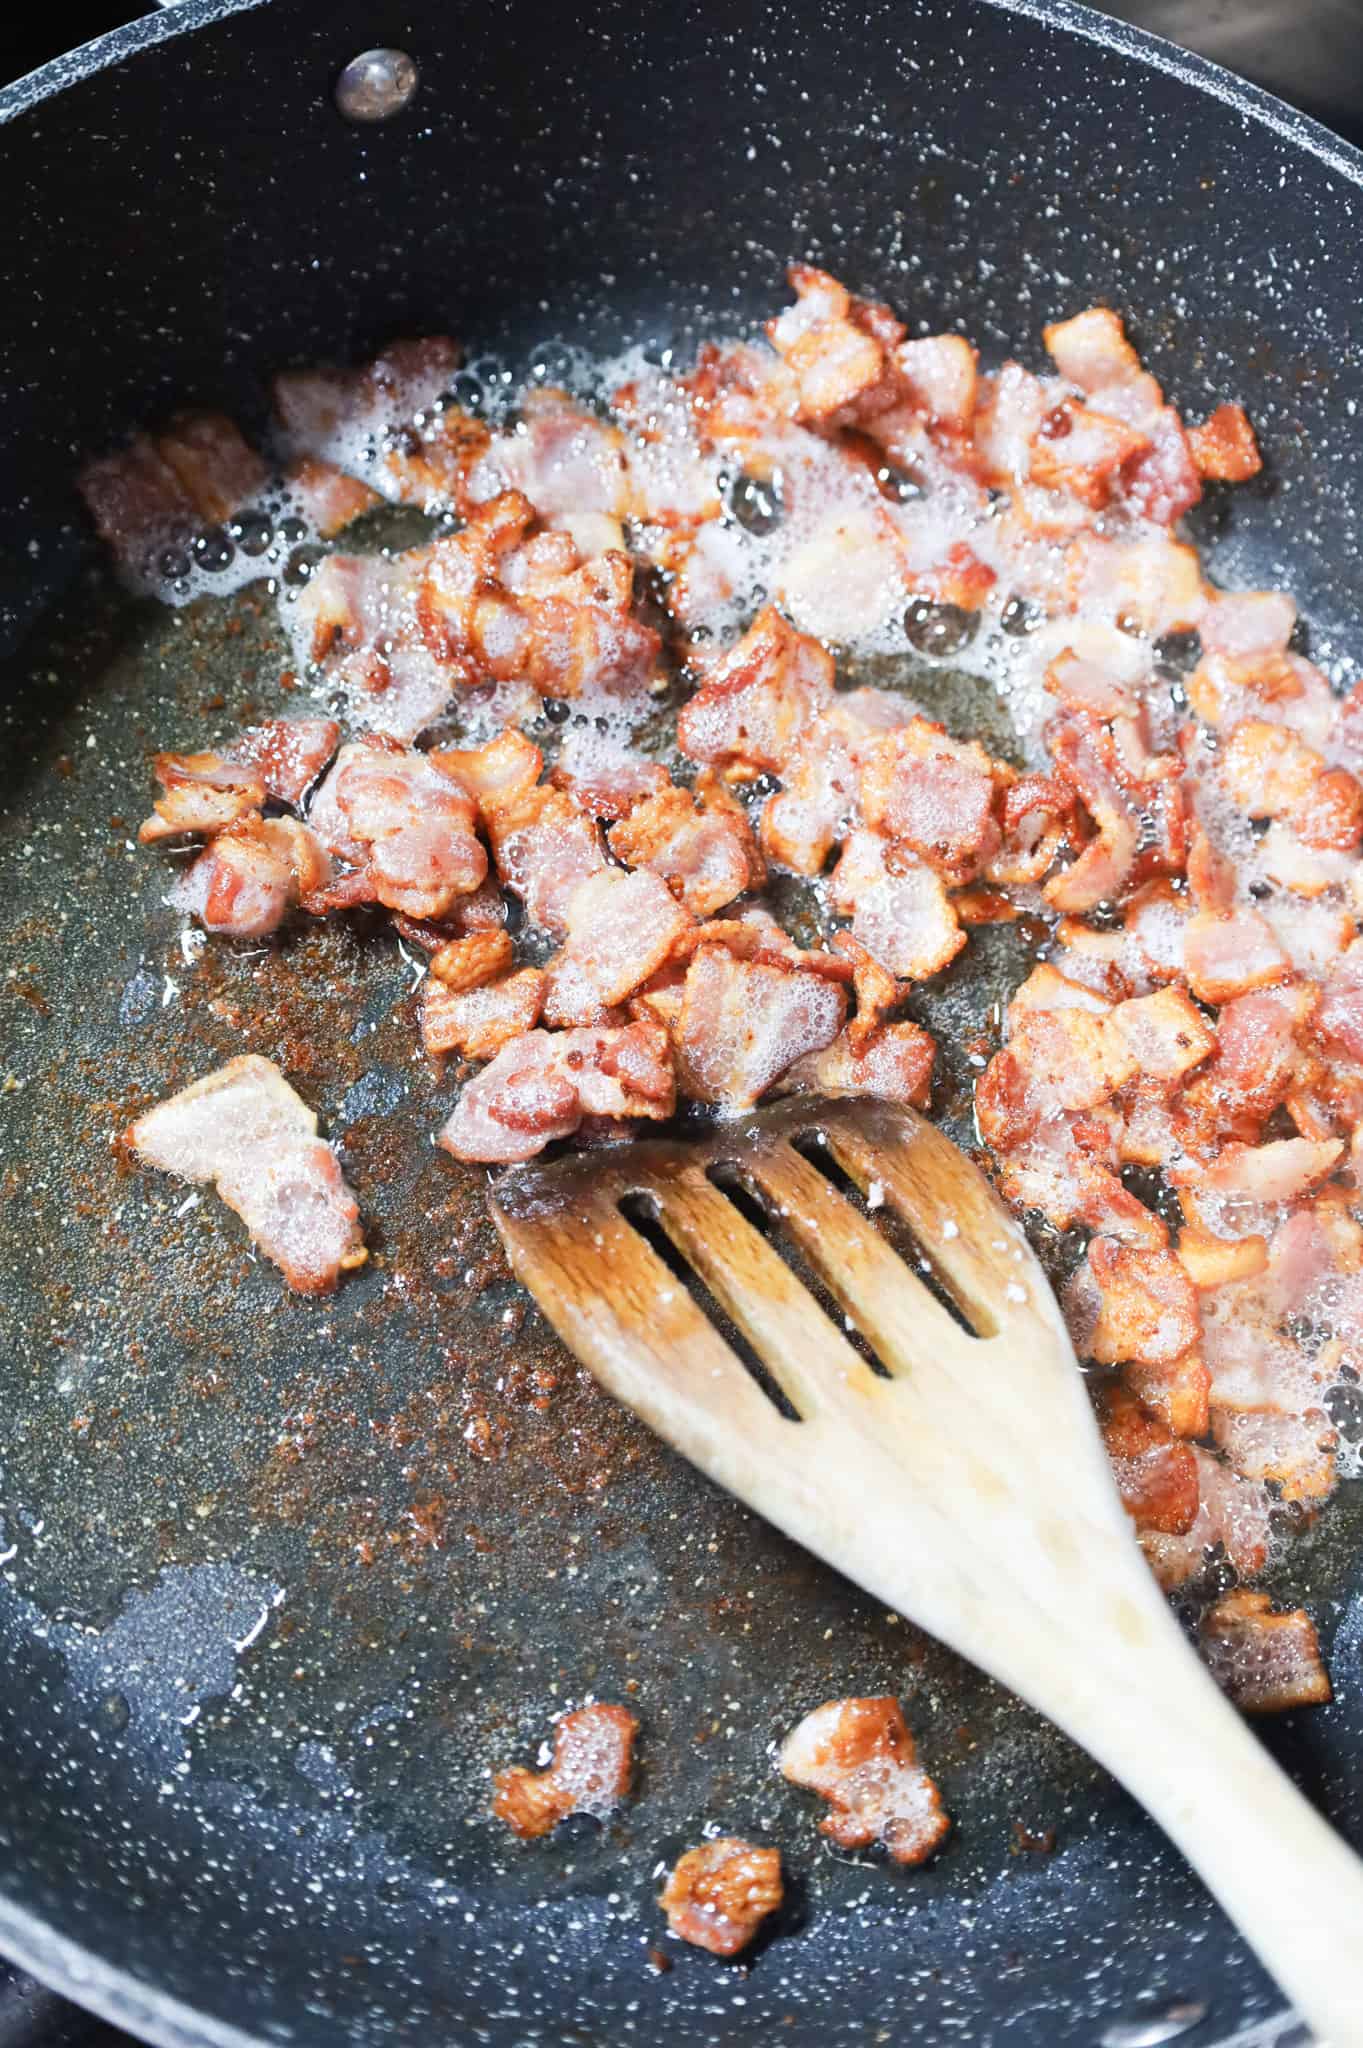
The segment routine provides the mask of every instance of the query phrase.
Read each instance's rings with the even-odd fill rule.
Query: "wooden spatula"
[[[1363,1866],[1280,1771],[1203,1670],[1156,1587],[1115,1490],[1081,1375],[1050,1287],[1021,1230],[959,1150],[914,1112],[874,1101],[793,1102],[744,1118],[699,1142],[641,1143],[511,1172],[493,1188],[492,1208],[517,1274],[562,1337],[605,1387],[718,1483],[889,1606],[919,1623],[1039,1708],[1117,1776],[1168,1832],[1330,2048],[1363,2048]],[[786,1404],[762,1385],[628,1214],[655,1221],[758,1357]],[[898,1215],[970,1328],[965,1329],[835,1183],[839,1172]],[[871,1368],[785,1260],[724,1190],[743,1188],[865,1339],[885,1373]]]

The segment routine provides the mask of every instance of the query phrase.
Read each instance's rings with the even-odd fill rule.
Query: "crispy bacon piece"
[[[672,787],[667,771],[659,762],[644,758],[625,742],[608,741],[595,731],[585,734],[574,728],[567,734],[549,780],[554,787],[569,792],[588,817],[610,823],[626,818],[635,807]]]
[[[622,699],[644,694],[654,671],[660,636],[633,615],[633,566],[625,554],[611,550],[585,563],[567,532],[530,533],[536,510],[520,492],[507,492],[478,507],[460,533],[434,541],[414,555],[421,583],[416,607],[421,633],[431,654],[466,682],[525,680],[545,697],[563,699],[598,693]]]
[[[677,743],[690,758],[719,766],[734,780],[749,779],[763,770],[779,771],[791,755],[801,732],[831,698],[834,674],[833,659],[817,641],[793,628],[772,605],[767,606],[678,716]]]
[[[982,1134],[990,1144],[1007,1151],[1030,1135],[1041,1122],[1062,1112],[1087,1110],[1107,1101],[1137,1073],[1137,1058],[1111,1014],[1097,1015],[1083,1008],[1070,1006],[1047,1011],[1024,1008],[1017,1014],[1009,1044],[996,1054],[976,1086],[976,1112]]]
[[[852,913],[852,934],[890,974],[905,980],[925,980],[945,967],[967,941],[940,876],[911,857],[900,859],[879,835],[856,829],[845,840],[830,882],[830,897],[836,909]]]
[[[259,494],[268,479],[264,464],[230,420],[219,414],[189,413],[178,416],[156,439],[140,434],[125,450],[87,463],[76,481],[98,531],[126,574],[139,584],[154,579],[158,556],[167,548],[183,544],[197,529],[220,524]]]
[[[332,853],[352,866],[358,879],[343,886],[345,902],[375,901],[415,919],[441,919],[463,897],[482,884],[487,872],[487,854],[475,833],[475,802],[459,782],[440,772],[434,757],[372,739],[345,745],[310,811],[310,824]]]
[[[211,751],[185,755],[164,752],[154,756],[153,771],[164,792],[154,803],[153,814],[142,822],[137,835],[141,844],[149,845],[190,835],[211,836],[260,809],[266,798],[264,778],[256,769]]]
[[[1176,1437],[1164,1423],[1149,1414],[1133,1394],[1118,1386],[1105,1392],[1101,1409],[1103,1439],[1122,1501],[1138,1529],[1177,1535],[1187,1534],[1196,1519],[1199,1504],[1197,1460],[1192,1449]]]
[[[797,303],[767,325],[766,333],[793,376],[796,389],[796,417],[815,426],[843,424],[884,409],[898,397],[897,382],[886,351],[903,336],[904,328],[885,307],[854,299],[834,278],[810,265],[797,264],[788,269],[788,280],[797,294]]]
[[[1045,488],[1067,490],[1094,511],[1106,506],[1126,467],[1149,451],[1152,444],[1147,434],[1072,399],[1062,399],[1043,419],[1032,442],[1030,477]]]
[[[925,1862],[950,1831],[951,1821],[943,1810],[936,1785],[917,1762],[915,1744],[896,1697],[871,1697],[830,1700],[807,1715],[784,1741],[778,1761],[783,1775],[792,1782],[819,1793],[834,1810],[820,1822],[820,1830],[842,1848],[862,1848],[881,1841],[894,1861],[907,1866]]]
[[[716,1103],[729,1116],[749,1108],[800,1056],[832,1044],[843,1023],[848,1003],[842,987],[828,978],[769,960],[738,960],[722,945],[701,943],[688,968],[676,1036],[682,1090],[694,1099]]]
[[[289,464],[285,477],[291,493],[307,521],[322,539],[331,538],[382,502],[378,494],[358,479],[347,475],[334,464],[304,456]]]
[[[1205,1566],[1217,1545],[1240,1576],[1251,1578],[1263,1570],[1267,1555],[1272,1500],[1262,1482],[1242,1479],[1216,1455],[1194,1444],[1191,1450],[1197,1466],[1199,1503],[1196,1518],[1186,1533],[1177,1536],[1149,1530],[1141,1534],[1142,1545],[1161,1584],[1171,1592],[1196,1576]]]
[[[779,1851],[732,1837],[717,1837],[683,1853],[673,1868],[657,1901],[667,1916],[670,1931],[687,1942],[721,1956],[732,1956],[750,1944],[763,1920],[781,1907],[784,1895]]]
[[[612,1704],[594,1703],[562,1715],[554,1724],[554,1757],[549,1769],[536,1772],[514,1765],[495,1773],[492,1812],[524,1840],[548,1835],[569,1814],[584,1813],[603,1820],[628,1794],[639,1722],[628,1709]]]
[[[467,512],[509,490],[524,494],[544,525],[568,532],[584,560],[624,547],[622,521],[642,510],[629,459],[629,444],[620,429],[583,410],[561,388],[536,388],[526,392],[516,429],[493,436],[462,482],[461,505]]]
[[[1123,1375],[1125,1385],[1147,1412],[1164,1424],[1175,1437],[1205,1438],[1210,1428],[1211,1373],[1199,1351],[1194,1347],[1169,1364],[1128,1363]]]
[[[1334,1694],[1322,1659],[1315,1625],[1305,1611],[1274,1612],[1269,1595],[1237,1587],[1225,1595],[1204,1615],[1199,1632],[1203,1656],[1214,1677],[1238,1707],[1248,1713],[1276,1713],[1329,1702]]]
[[[565,931],[567,906],[578,884],[607,865],[599,829],[567,792],[538,782],[543,760],[539,749],[512,727],[480,750],[438,750],[429,757],[445,773],[454,777],[475,799],[480,820],[490,840],[500,879],[522,898],[529,921],[552,933]]]
[[[860,1054],[880,1030],[889,1011],[897,1004],[903,992],[896,980],[849,930],[834,935],[833,948],[851,963],[856,1004],[856,1013],[847,1027],[848,1046],[854,1054]]]
[[[1099,1364],[1113,1364],[1128,1360],[1150,1365],[1169,1365],[1197,1344],[1202,1331],[1196,1294],[1183,1266],[1171,1251],[1138,1249],[1099,1235],[1090,1245],[1087,1268],[1097,1295],[1097,1311],[1082,1347]]]
[[[881,1025],[858,1046],[853,1043],[851,1024],[824,1049],[805,1054],[789,1067],[776,1085],[776,1093],[808,1091],[829,1096],[875,1096],[925,1110],[928,1106],[936,1045],[930,1035],[911,1021]]]
[[[697,783],[697,794],[671,784],[643,800],[607,832],[612,852],[633,868],[652,870],[666,882],[686,910],[696,917],[708,917],[748,890],[760,888],[765,879],[765,865],[755,842],[744,810],[715,777]]]
[[[995,786],[990,758],[978,744],[952,741],[941,727],[923,719],[915,719],[866,746],[860,780],[860,809],[867,824],[890,840],[904,843],[947,881],[958,885],[971,879],[1000,847],[1001,835],[993,814]]]
[[[544,1008],[546,1022],[554,1026],[603,1022],[612,1008],[622,1003],[672,956],[680,938],[694,923],[688,911],[676,901],[662,878],[645,867],[630,873],[608,866],[578,884],[566,907],[567,936],[564,947],[548,967]]]
[[[432,977],[423,988],[420,1018],[423,1047],[434,1059],[453,1052],[478,1061],[492,1060],[511,1042],[532,1031],[539,1020],[543,1004],[545,977],[541,969],[527,968],[503,978],[458,989]]]
[[[1047,734],[1047,743],[1060,773],[1073,788],[1093,820],[1097,836],[1087,844],[1072,865],[1052,877],[1043,891],[1052,908],[1070,914],[1087,912],[1120,896],[1132,873],[1140,845],[1140,820],[1117,774],[1110,733],[1089,714],[1072,714]]]
[[[220,832],[173,887],[169,898],[176,907],[198,918],[207,931],[226,936],[252,938],[267,936],[277,929],[291,910],[323,889],[330,879],[330,864],[324,846],[309,828],[290,818],[265,819],[251,813]]]
[[[1065,556],[1065,595],[1072,606],[1088,618],[1102,615],[1112,622],[1123,622],[1152,637],[1195,629],[1206,610],[1207,596],[1197,552],[1189,545],[1162,538],[1131,540],[1109,538],[1085,530],[1074,537]]]
[[[1267,1269],[1268,1251],[1266,1239],[1258,1233],[1237,1239],[1222,1238],[1189,1226],[1180,1233],[1177,1245],[1178,1256],[1195,1288],[1205,1291],[1256,1277]]]
[[[549,1032],[535,1028],[508,1042],[488,1066],[467,1084],[437,1140],[453,1157],[473,1163],[520,1163],[532,1157],[554,1139],[571,1136],[585,1117],[636,1117],[659,1120],[673,1113],[675,1084],[666,1032],[655,1024],[635,1022],[626,1026]]]
[[[213,1183],[220,1198],[242,1218],[255,1245],[282,1271],[289,1286],[299,1293],[331,1292],[342,1273],[366,1262],[356,1205],[331,1148],[317,1137],[317,1120],[272,1063],[255,1055],[241,1055],[181,1091],[142,1116],[127,1132],[127,1141],[145,1163],[195,1183]]]
[[[514,947],[510,934],[501,926],[488,926],[447,940],[437,948],[430,959],[429,970],[431,977],[455,993],[465,992],[500,978],[512,966]]]
[[[1263,465],[1253,428],[1243,408],[1239,404],[1223,403],[1214,410],[1205,422],[1188,430],[1188,439],[1194,463],[1203,479],[1241,483],[1260,473]]]

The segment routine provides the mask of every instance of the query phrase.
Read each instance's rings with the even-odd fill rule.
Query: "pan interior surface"
[[[414,1057],[413,973],[390,939],[355,922],[253,949],[183,944],[161,864],[132,844],[155,746],[195,747],[279,707],[284,642],[265,586],[169,612],[119,595],[85,537],[71,482],[79,456],[185,402],[221,407],[255,429],[273,367],[358,357],[393,335],[444,331],[518,366],[550,337],[582,349],[689,348],[771,310],[788,260],[809,256],[929,331],[959,325],[992,357],[1036,354],[1041,323],[1099,298],[1125,310],[1149,365],[1182,407],[1243,399],[1271,459],[1263,481],[1197,514],[1218,582],[1293,588],[1324,666],[1348,673],[1363,517],[1363,457],[1348,427],[1363,390],[1356,342],[1358,168],[1266,102],[1071,10],[918,3],[850,10],[678,9],[651,23],[604,0],[565,19],[300,1],[191,23],[23,108],[0,133],[0,172],[14,216],[44,223],[17,252],[0,395],[13,487],[0,514],[0,623],[11,645],[0,690],[0,1185],[7,1224],[0,1297],[5,1432],[0,1612],[10,1669],[0,1708],[0,1939],[86,2000],[163,2040],[436,2038],[510,2044],[609,2041],[976,2042],[1078,2048],[1154,1996],[1206,2000],[1220,2036],[1276,2011],[1276,1993],[1160,1837],[1095,1768],[1018,1704],[706,1487],[577,1371],[512,1283],[484,1207],[485,1182],[427,1142],[450,1099]],[[277,1058],[337,1140],[373,1231],[371,1265],[321,1305],[288,1297],[213,1201],[127,1171],[110,1140],[147,1103],[242,1049]],[[832,1853],[770,1749],[807,1708],[844,1692],[899,1694],[958,1830],[945,1855],[915,1874]],[[1361,1501],[1350,1486],[1286,1553],[1277,1590],[1312,1607],[1331,1655],[1336,1704],[1272,1729],[1272,1744],[1358,1842]],[[553,1712],[590,1696],[629,1702],[644,1724],[637,1798],[610,1823],[521,1847],[486,1814],[489,1769],[533,1757]],[[774,1935],[738,1967],[675,1947],[659,1970],[658,1869],[709,1828],[779,1842],[793,1883]],[[1025,942],[999,932],[920,1009],[944,1043],[948,1127],[966,1128],[970,1038],[1028,967]],[[358,50],[405,48],[422,74],[416,100],[388,126],[348,128],[331,106],[332,79]],[[901,678],[959,733],[998,714],[942,669]]]

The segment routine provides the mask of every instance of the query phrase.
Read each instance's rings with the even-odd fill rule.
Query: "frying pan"
[[[286,362],[357,359],[393,335],[449,330],[511,367],[561,344],[674,346],[757,319],[781,298],[783,264],[806,255],[921,322],[1034,358],[1041,321],[1101,299],[1126,309],[1149,365],[1185,408],[1243,399],[1270,454],[1265,479],[1197,513],[1217,580],[1292,587],[1319,659],[1347,678],[1363,515],[1358,204],[1363,158],[1214,68],[1057,0],[637,7],[414,6],[411,0],[190,0],[172,16],[135,24],[0,95],[7,299],[0,349],[3,854],[0,859],[3,1462],[0,1945],[74,1998],[157,2042],[762,2043],[992,2043],[1021,2048],[1222,2041],[1279,2013],[1275,1990],[1142,1814],[1034,1716],[713,1493],[576,1373],[511,1285],[483,1209],[483,1184],[426,1142],[449,1099],[413,1058],[412,974],[390,939],[358,922],[252,948],[182,946],[157,863],[129,846],[153,745],[200,746],[281,697],[282,635],[264,585],[172,613],[119,596],[87,536],[71,486],[79,456],[187,401],[263,426],[265,374]],[[288,1299],[216,1206],[123,1169],[109,1139],[146,1102],[247,1045],[279,1060],[337,1139],[372,1225],[373,1263],[326,1304]],[[768,1751],[805,1708],[845,1691],[900,1693],[958,1829],[936,1865],[912,1875],[829,1853]],[[1286,1550],[1272,1589],[1312,1606],[1330,1653],[1336,1702],[1265,1737],[1355,1843],[1363,1844],[1358,1487]],[[488,1768],[534,1752],[555,1710],[588,1695],[630,1700],[644,1723],[639,1797],[611,1824],[520,1847],[486,1816]],[[779,1841],[794,1882],[775,1934],[741,1967],[677,1949],[657,1968],[656,1868],[710,1825]],[[974,942],[969,975],[924,991],[919,1012],[944,1040],[943,1115],[962,1127],[971,1031],[1024,967],[1007,932]],[[331,98],[339,68],[370,47],[407,50],[421,70],[416,99],[387,124],[347,125]],[[980,726],[980,690],[936,677],[943,716]]]

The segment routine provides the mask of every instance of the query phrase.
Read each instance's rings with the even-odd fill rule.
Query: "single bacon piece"
[[[495,1773],[492,1811],[523,1840],[546,1836],[567,1815],[583,1812],[603,1821],[628,1793],[633,1764],[633,1748],[640,1724],[630,1710],[614,1704],[594,1703],[565,1714],[555,1721],[553,1760],[548,1769],[536,1772],[514,1765]]]
[[[462,482],[461,506],[467,513],[507,490],[524,494],[545,526],[566,531],[585,560],[624,547],[622,521],[642,510],[631,469],[629,444],[621,429],[582,409],[563,389],[541,387],[526,392],[515,429],[492,436]]]
[[[329,884],[331,869],[325,846],[310,829],[291,818],[264,819],[252,813],[219,832],[172,888],[169,899],[175,907],[195,916],[208,932],[245,939],[267,936],[279,928],[291,909],[313,898]]]
[[[1123,1373],[1123,1382],[1145,1411],[1162,1423],[1175,1437],[1191,1439],[1206,1437],[1210,1428],[1211,1372],[1199,1351],[1194,1347],[1171,1362],[1159,1364],[1129,1362]]]
[[[415,919],[440,919],[485,879],[488,856],[475,832],[475,804],[466,789],[436,766],[436,758],[374,738],[346,744],[308,814],[313,829],[334,854],[353,865],[362,879],[363,895],[348,887],[344,901],[375,901]]]
[[[824,646],[792,626],[769,604],[682,710],[677,723],[678,746],[693,759],[720,766],[733,780],[751,779],[763,770],[780,771],[791,755],[800,734],[832,697],[834,663]]]
[[[1250,1579],[1263,1570],[1267,1557],[1272,1499],[1263,1483],[1243,1479],[1216,1455],[1194,1444],[1191,1450],[1197,1465],[1199,1502],[1197,1516],[1185,1534],[1173,1535],[1151,1530],[1141,1533],[1142,1546],[1162,1586],[1172,1592],[1196,1576],[1209,1561],[1214,1549],[1219,1547],[1237,1574]]]
[[[232,744],[229,758],[247,765],[259,773],[267,796],[298,809],[336,751],[341,729],[333,719],[317,717],[294,720],[274,719],[244,728]]]
[[[1063,399],[1043,417],[1031,446],[1030,479],[1046,488],[1066,490],[1095,512],[1106,506],[1127,465],[1148,452],[1152,444],[1147,434],[1072,399]]]
[[[1243,908],[1231,914],[1200,911],[1191,920],[1185,933],[1183,954],[1187,981],[1198,999],[1216,1006],[1289,977],[1292,967],[1270,924],[1258,911]]]
[[[435,751],[430,758],[443,773],[453,776],[475,799],[479,818],[490,840],[500,879],[522,898],[530,922],[550,932],[564,932],[568,902],[581,882],[607,865],[599,828],[568,792],[539,782],[542,753],[518,731],[510,727],[482,749]]]
[[[1083,1350],[1100,1365],[1131,1361],[1151,1365],[1168,1365],[1185,1354],[1199,1341],[1201,1327],[1196,1292],[1177,1256],[1166,1250],[1142,1250],[1100,1235],[1090,1244],[1087,1266],[1096,1297],[1096,1315],[1080,1339]]]
[[[1104,1444],[1124,1506],[1138,1528],[1176,1535],[1186,1534],[1193,1526],[1199,1507],[1197,1460],[1192,1449],[1177,1438],[1163,1422],[1149,1414],[1134,1394],[1119,1386],[1105,1392],[1100,1409]]]
[[[833,1043],[843,1023],[848,1003],[841,985],[820,975],[768,961],[736,959],[723,945],[701,943],[691,959],[675,1033],[682,1091],[694,1099],[716,1103],[727,1116],[749,1108],[800,1056]]]
[[[331,538],[382,502],[380,496],[367,485],[328,462],[305,456],[292,461],[286,470],[285,479],[291,494],[306,520],[323,540]]]
[[[1092,819],[1098,835],[1085,846],[1073,863],[1047,881],[1043,894],[1053,908],[1068,914],[1082,913],[1119,898],[1132,873],[1140,845],[1140,819],[1118,775],[1110,733],[1090,714],[1070,714],[1047,733],[1047,743],[1060,774],[1071,785]]]
[[[465,1086],[457,1104],[439,1134],[438,1143],[458,1159],[473,1163],[506,1164],[527,1161],[554,1139],[571,1136],[586,1117],[639,1117],[658,1121],[673,1113],[675,1084],[667,1035],[657,1024],[638,1022],[621,1027],[592,1028],[555,1032],[533,1029],[508,1042],[487,1067]]]
[[[256,1247],[282,1271],[289,1286],[301,1294],[330,1292],[343,1272],[362,1266],[367,1257],[358,1223],[358,1207],[330,1147],[317,1137],[317,1119],[270,1061],[249,1053],[235,1058],[146,1113],[127,1132],[127,1142],[145,1163],[195,1183],[212,1183],[222,1200],[242,1218]]]
[[[821,1795],[834,1810],[820,1822],[820,1830],[841,1847],[855,1850],[881,1841],[895,1862],[908,1866],[924,1862],[948,1835],[952,1823],[942,1808],[937,1786],[917,1762],[915,1744],[896,1697],[867,1697],[828,1701],[808,1714],[786,1738],[778,1759],[784,1777]]]
[[[1143,1075],[1171,1084],[1207,1058],[1217,1044],[1217,1036],[1183,990],[1171,985],[1151,994],[1118,1004],[1111,1019],[1129,1047]]]
[[[568,901],[566,912],[567,934],[563,948],[548,965],[543,1016],[550,1026],[585,1025],[609,1020],[603,1014],[620,1004],[671,958],[681,937],[695,923],[688,911],[674,898],[661,876],[644,867],[629,873],[609,866],[581,882]]]
[[[796,382],[796,418],[816,426],[845,424],[885,408],[898,396],[897,381],[886,351],[904,335],[904,328],[885,307],[854,299],[833,277],[811,265],[791,265],[787,279],[797,294],[796,304],[766,326],[766,333]]]
[[[328,686],[345,694],[347,723],[409,741],[443,714],[459,673],[433,655],[423,640],[418,612],[421,589],[420,551],[391,557],[332,554],[322,559],[300,593],[280,602],[296,666],[302,672],[314,667]]]
[[[942,970],[966,944],[966,936],[939,875],[910,856],[902,856],[878,835],[858,828],[847,836],[829,883],[830,898],[836,910],[852,914],[852,934],[890,974],[905,980],[924,980]]]
[[[1073,1005],[1047,1011],[1024,1008],[1016,1016],[1009,1043],[996,1054],[976,1085],[976,1112],[981,1133],[990,1144],[1006,1151],[1032,1134],[1039,1124],[1062,1113],[1087,1110],[1106,1102],[1129,1082],[1137,1072],[1137,1058],[1111,1014],[1100,1015]]]
[[[865,823],[892,841],[902,842],[948,882],[959,885],[971,879],[1001,846],[1001,833],[993,815],[995,788],[992,762],[979,744],[953,741],[939,725],[917,718],[865,746],[860,782],[860,806]]]
[[[928,1108],[936,1046],[930,1035],[908,1019],[880,1026],[858,1046],[853,1041],[851,1024],[825,1048],[805,1054],[789,1067],[776,1085],[777,1094],[806,1091],[829,1096],[873,1096],[921,1109]]]
[[[1242,406],[1232,403],[1218,405],[1205,422],[1188,430],[1188,439],[1194,463],[1203,479],[1230,482],[1245,481],[1260,473],[1263,465],[1254,430]]]
[[[435,1059],[454,1052],[473,1060],[492,1061],[510,1042],[532,1031],[541,1016],[546,978],[540,969],[527,968],[501,978],[456,989],[432,976],[424,985],[420,1010],[420,1025],[424,1050]]]
[[[1195,548],[1163,537],[1134,540],[1110,538],[1087,529],[1075,535],[1065,554],[1065,596],[1071,608],[1084,616],[1129,625],[1153,638],[1196,628],[1206,609],[1208,595]]]
[[[386,499],[438,510],[457,498],[463,478],[488,441],[488,428],[443,399],[462,362],[462,351],[450,338],[437,336],[393,343],[367,366],[280,373],[273,381],[274,404],[287,442],[296,453],[335,466],[371,486]]]
[[[99,533],[126,574],[141,586],[156,580],[159,555],[168,548],[181,548],[197,529],[221,524],[260,493],[268,479],[265,465],[228,418],[219,414],[185,413],[156,439],[140,434],[125,450],[87,463],[76,481]]]
[[[613,854],[633,868],[651,870],[663,879],[687,911],[696,917],[708,917],[747,891],[762,887],[766,870],[743,808],[714,776],[697,782],[697,794],[670,784],[636,805],[607,835]]]
[[[762,1921],[782,1906],[784,1894],[779,1850],[757,1846],[739,1837],[717,1837],[683,1853],[671,1871],[657,1902],[666,1914],[671,1932],[689,1943],[725,1957],[734,1955],[751,1943]]]
[[[209,750],[193,754],[159,753],[153,759],[153,771],[164,792],[154,803],[153,814],[143,821],[138,832],[139,843],[149,845],[192,835],[211,836],[253,813],[258,812],[266,797],[264,778],[256,769]]]
[[[1303,1609],[1275,1613],[1269,1595],[1239,1586],[1222,1596],[1204,1616],[1199,1631],[1203,1657],[1214,1677],[1238,1707],[1249,1713],[1283,1712],[1329,1702],[1333,1696],[1314,1623]]]
[[[1328,1177],[1341,1162],[1345,1148],[1342,1139],[1314,1140],[1298,1137],[1273,1141],[1255,1146],[1237,1142],[1224,1145],[1212,1163],[1190,1162],[1170,1169],[1169,1177],[1174,1186],[1190,1190],[1195,1195],[1207,1193],[1241,1204],[1271,1204],[1291,1200],[1306,1193]]]

